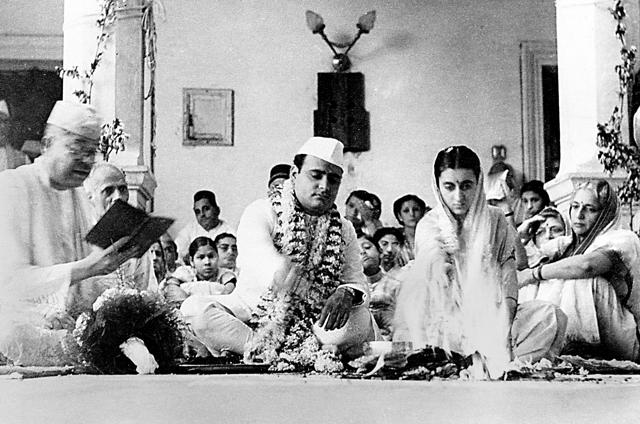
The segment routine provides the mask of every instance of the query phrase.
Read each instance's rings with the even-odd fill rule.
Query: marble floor
[[[237,374],[233,375],[183,375],[117,376],[73,375],[17,379],[5,375],[0,377],[0,424],[24,423],[73,424],[105,423],[114,424],[139,423],[368,423],[585,423],[637,422],[640,415],[640,376],[590,376],[584,381],[524,381],[498,382],[349,380],[323,376]]]

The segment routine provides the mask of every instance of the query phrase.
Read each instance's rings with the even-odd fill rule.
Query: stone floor
[[[184,375],[118,376],[72,375],[20,379],[7,375],[0,376],[0,424],[20,423],[81,424],[100,423],[118,424],[137,423],[369,423],[617,423],[640,423],[640,376],[591,376],[579,381],[529,381],[497,382],[349,380],[323,376],[237,374],[233,375]]]

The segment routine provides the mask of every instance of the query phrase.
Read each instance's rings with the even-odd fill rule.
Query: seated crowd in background
[[[569,353],[638,361],[640,353],[637,325],[640,315],[639,264],[640,241],[634,232],[620,229],[620,206],[615,192],[605,180],[583,184],[574,193],[567,216],[552,205],[541,181],[529,181],[516,193],[512,168],[498,163],[487,173],[487,187],[477,154],[465,146],[452,146],[439,152],[433,167],[434,210],[417,196],[409,193],[394,200],[392,211],[400,227],[385,226],[381,221],[382,205],[379,197],[365,190],[354,190],[347,198],[343,217],[334,205],[343,174],[342,143],[315,136],[302,146],[292,164],[276,164],[270,171],[265,197],[246,207],[237,232],[221,218],[215,193],[205,189],[193,194],[193,220],[177,232],[175,241],[166,233],[146,253],[124,247],[126,240],[118,240],[105,250],[87,245],[83,236],[117,200],[128,201],[129,194],[124,173],[111,163],[94,163],[100,123],[90,106],[58,102],[49,118],[44,138],[46,149],[36,163],[0,173],[0,234],[9,248],[0,260],[0,282],[5,290],[0,312],[7,323],[0,331],[0,350],[17,363],[55,363],[64,340],[79,314],[89,309],[104,290],[120,285],[145,290],[159,290],[190,325],[191,336],[212,354],[228,351],[247,357],[258,351],[260,329],[252,319],[266,309],[269,296],[288,294],[301,303],[293,307],[313,314],[313,332],[321,344],[331,345],[347,356],[357,356],[363,341],[382,340],[411,341],[417,346],[429,344],[473,356],[475,363],[495,376],[514,356],[533,360]],[[55,353],[45,359],[37,356],[42,348]],[[25,350],[24,339],[34,344]]]

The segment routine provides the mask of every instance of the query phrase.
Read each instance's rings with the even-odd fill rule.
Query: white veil
[[[500,375],[510,361],[511,353],[509,346],[510,320],[505,298],[507,292],[517,298],[514,251],[515,233],[509,226],[501,210],[487,205],[483,184],[483,174],[481,170],[472,203],[463,222],[459,223],[445,204],[433,174],[432,185],[437,201],[436,207],[421,220],[416,231],[416,261],[400,291],[396,312],[396,333],[393,340],[412,341],[416,348],[427,345],[434,346],[466,355],[478,352],[484,357],[490,375],[494,377]]]

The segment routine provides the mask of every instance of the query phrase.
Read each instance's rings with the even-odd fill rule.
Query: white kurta
[[[16,301],[25,301],[51,305],[63,309],[70,283],[72,262],[82,259],[90,252],[84,238],[90,227],[90,206],[84,190],[80,188],[61,190],[52,188],[42,162],[37,159],[34,164],[27,165],[0,173],[0,238],[4,249],[0,257],[0,285],[5,302]]]
[[[198,338],[211,352],[227,350],[242,354],[247,342],[253,336],[250,328],[243,323],[251,318],[252,312],[256,309],[261,297],[273,284],[275,274],[282,270],[286,263],[286,257],[278,252],[273,243],[276,224],[276,216],[268,199],[260,199],[250,204],[243,213],[238,229],[238,245],[241,252],[238,258],[238,265],[241,271],[235,291],[230,294],[213,296],[191,296],[184,301],[180,310]],[[348,322],[343,328],[329,331],[316,327],[314,330],[321,343],[348,346],[357,346],[377,335],[377,328],[368,310],[369,298],[369,289],[363,270],[355,231],[348,221],[342,218],[342,234],[344,242],[344,263],[339,279],[343,286],[349,286],[362,293],[363,302],[353,307]],[[224,312],[229,310],[233,315]]]
[[[255,201],[246,208],[241,218],[238,230],[238,245],[242,252],[238,259],[238,265],[242,272],[239,277],[237,287],[234,292],[252,311],[256,308],[262,295],[272,285],[275,274],[281,270],[286,262],[286,257],[277,251],[273,243],[273,239],[275,235],[276,216],[268,199],[260,199]],[[367,281],[363,271],[360,250],[354,228],[346,219],[342,218],[342,235],[345,243],[344,250],[344,263],[339,280],[345,285],[362,292],[363,298],[367,304],[369,291]]]
[[[236,230],[224,221],[220,220],[217,226],[208,231],[203,228],[194,217],[193,221],[182,228],[175,239],[176,247],[177,245],[178,257],[181,259],[188,254],[188,249],[191,242],[196,238],[202,236],[211,238],[213,241],[217,235],[224,233],[236,234]]]

